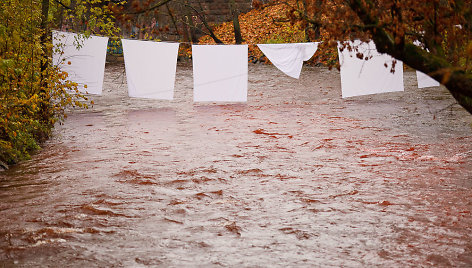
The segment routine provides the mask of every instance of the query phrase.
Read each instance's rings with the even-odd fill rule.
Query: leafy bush
[[[30,153],[39,149],[39,144],[49,136],[52,128],[56,122],[63,119],[65,115],[64,111],[67,106],[87,106],[80,101],[86,100],[82,94],[72,94],[68,92],[77,92],[77,84],[67,80],[67,73],[62,72],[56,68],[42,64],[51,50],[51,45],[41,44],[41,36],[43,32],[40,28],[40,11],[41,5],[34,1],[18,0],[0,1],[0,116],[0,161],[11,164],[30,157]]]

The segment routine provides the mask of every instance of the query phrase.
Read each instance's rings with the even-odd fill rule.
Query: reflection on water
[[[472,151],[471,116],[458,107],[443,88],[416,89],[415,72],[405,72],[406,92],[341,99],[339,73],[321,68],[305,68],[300,80],[291,79],[270,66],[250,65],[249,98],[248,104],[192,104],[192,71],[190,66],[178,66],[175,101],[159,101],[128,98],[121,64],[107,67],[104,95],[95,99],[95,108],[85,111],[72,111],[64,125],[58,126],[53,137],[34,158],[0,174],[0,262],[5,266],[138,266],[180,267],[185,266],[305,266],[472,266]]]

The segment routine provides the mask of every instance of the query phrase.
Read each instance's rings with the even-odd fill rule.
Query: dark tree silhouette
[[[357,38],[363,40],[372,39],[376,44],[378,51],[392,56],[413,68],[426,73],[444,85],[454,97],[468,112],[472,114],[472,0],[432,0],[428,1],[406,0],[306,0],[300,1],[285,2],[290,8],[290,15],[293,20],[303,20],[314,29],[319,29],[327,35],[329,40],[333,41]],[[415,41],[420,42],[421,46],[414,45]]]

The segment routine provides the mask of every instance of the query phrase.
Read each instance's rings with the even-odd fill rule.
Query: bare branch
[[[214,33],[212,29],[208,24],[204,15],[200,12],[194,7],[190,5],[186,4],[182,4],[192,9],[200,19],[205,27],[208,31],[208,33],[205,33],[203,30],[196,28],[200,31],[205,34],[210,35],[215,42],[220,44],[224,44],[223,43]]]
[[[132,12],[126,12],[123,14],[140,14],[145,13],[158,8],[173,0],[164,0],[151,7],[143,10]]]
[[[59,0],[54,0],[55,2],[59,4],[63,7],[67,9],[71,10],[72,8],[66,5]]]

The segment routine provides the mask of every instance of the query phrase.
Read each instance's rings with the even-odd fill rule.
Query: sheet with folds
[[[194,84],[194,102],[247,102],[248,75],[248,45],[192,45],[193,72]]]
[[[123,50],[128,89],[128,93],[130,97],[158,99],[172,100],[174,95],[175,77],[179,43],[156,42],[122,39]]]
[[[342,43],[338,43],[338,52],[340,64],[342,94],[342,98],[371,94],[390,92],[404,91],[403,76],[403,63],[397,59],[393,74],[391,71],[394,60],[391,56],[385,54],[381,54],[377,51],[373,40],[367,43],[356,40],[354,41],[346,41],[355,49],[350,52],[348,48],[344,48],[341,52]],[[362,53],[364,58],[360,59],[357,56],[358,53]],[[365,60],[366,56],[370,59]]]
[[[100,95],[102,93],[106,56],[108,37],[91,36],[87,39],[82,35],[66,32],[53,31],[53,64],[57,66],[63,71],[68,73],[68,80],[78,83],[78,88],[80,92]]]
[[[257,45],[264,54],[271,62],[275,66],[284,73],[291,77],[298,79],[300,75],[303,64],[303,61],[307,61],[313,56],[316,51],[318,47],[318,42],[312,42],[310,43],[301,43],[279,44],[259,44]]]

